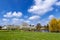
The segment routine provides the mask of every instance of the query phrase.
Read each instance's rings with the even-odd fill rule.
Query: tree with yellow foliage
[[[49,31],[52,32],[57,32],[58,30],[58,28],[57,23],[58,23],[56,19],[54,18],[53,17],[49,23]]]
[[[57,26],[58,24],[57,28],[58,26],[58,30],[60,33],[60,20],[59,18],[58,22]]]

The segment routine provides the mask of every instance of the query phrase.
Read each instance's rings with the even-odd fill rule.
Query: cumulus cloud
[[[60,1],[55,3],[57,4],[55,5],[60,6]]]
[[[22,15],[22,13],[20,12],[13,12],[12,16],[21,17]]]
[[[12,12],[8,12],[4,15],[2,16],[6,17],[12,17]]]
[[[13,25],[19,25],[23,22],[29,23],[31,21],[27,20],[26,20],[18,18],[11,18],[11,20],[10,18],[8,22],[8,19],[3,19],[4,22],[2,23],[6,22],[8,24],[13,24],[11,25],[15,24]]]
[[[52,7],[56,2],[58,0],[43,0],[45,1],[41,0],[34,0],[34,6],[33,4],[29,10],[28,8],[28,12],[30,12],[34,14],[42,15],[48,12],[53,10],[53,7]]]
[[[3,25],[8,25],[9,23],[9,19],[3,18],[2,17],[1,22],[0,24]]]
[[[9,18],[10,17],[21,17],[22,15],[22,13],[20,12],[15,12],[17,11],[13,12],[8,12],[4,15],[2,16],[7,17]]]
[[[30,23],[30,20],[27,19],[27,20],[22,19],[18,18],[10,18],[12,19],[6,18],[2,18],[0,22],[2,22],[0,24],[3,25],[19,25],[23,22]]]
[[[4,22],[9,21],[9,19],[3,18],[2,21],[6,21]]]
[[[29,20],[37,20],[41,17],[39,16],[36,15],[29,17]]]
[[[25,20],[24,22],[28,23],[32,22],[30,20]]]
[[[54,15],[50,15],[49,18],[50,19],[55,18],[55,16]]]
[[[21,19],[17,18],[13,18],[12,20],[12,24],[19,25],[24,22],[29,23],[31,22],[28,20]]]
[[[14,18],[11,20],[16,21],[21,20],[18,18]]]
[[[14,25],[12,24],[16,25],[20,25],[20,24],[23,20],[24,19],[14,18],[9,19],[5,18],[3,18],[2,17],[1,22],[0,24],[5,25]]]
[[[17,25],[18,24],[19,26],[20,22],[20,19],[18,18],[12,18],[11,21],[12,23],[11,24]]]

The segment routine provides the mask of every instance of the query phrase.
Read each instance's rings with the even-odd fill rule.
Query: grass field
[[[21,31],[23,32],[19,31],[0,31],[0,40],[60,40],[60,33],[47,33],[35,32],[25,32]]]

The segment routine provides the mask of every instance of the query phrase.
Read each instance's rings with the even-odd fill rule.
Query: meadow
[[[55,33],[43,32],[30,32],[18,31],[0,31],[0,40],[60,40],[60,33]]]

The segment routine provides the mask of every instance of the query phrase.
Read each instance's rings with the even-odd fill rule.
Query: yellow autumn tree
[[[60,33],[60,20],[59,18],[58,22],[57,26],[58,24],[57,28],[58,26],[58,30]]]
[[[58,30],[57,27],[58,29],[57,24],[57,20],[54,18],[53,17],[49,23],[49,31],[52,32],[56,32]]]

